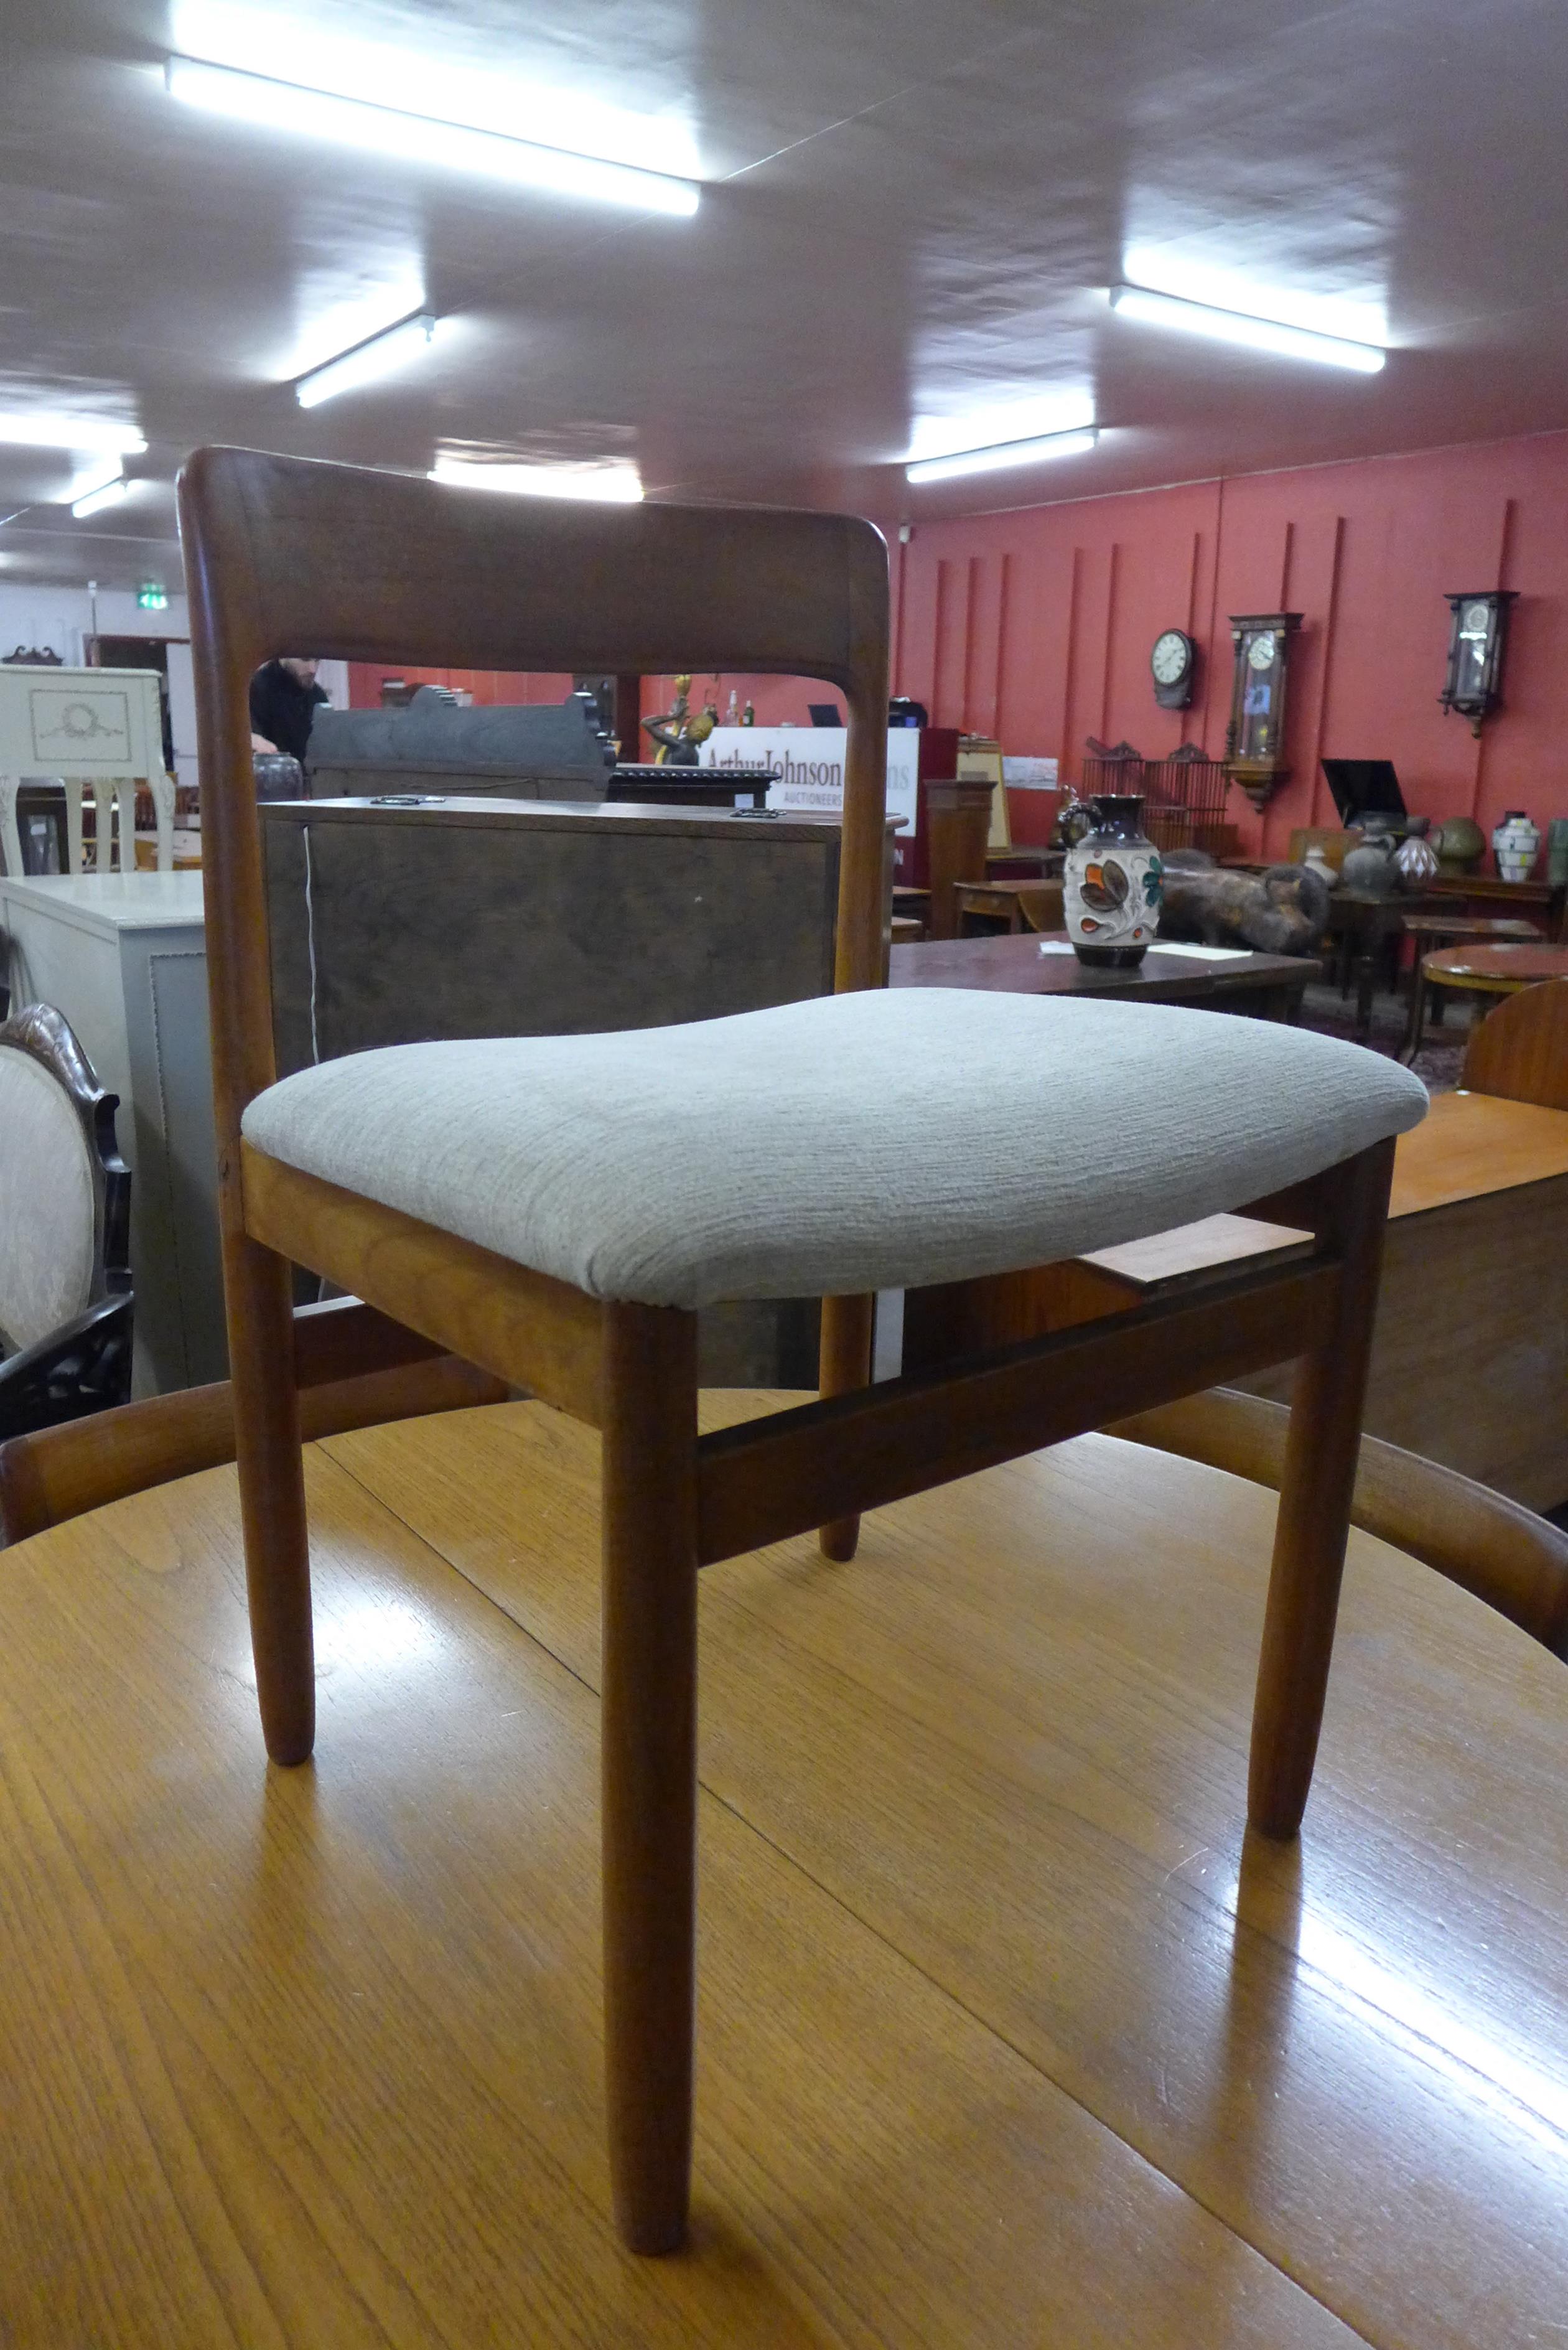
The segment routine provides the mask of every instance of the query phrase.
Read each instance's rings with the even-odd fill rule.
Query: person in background
[[[317,682],[317,659],[285,657],[268,661],[256,671],[250,681],[249,699],[253,753],[283,754],[303,763],[316,709],[330,699]]]

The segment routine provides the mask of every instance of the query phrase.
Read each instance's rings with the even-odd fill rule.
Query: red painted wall
[[[908,546],[894,547],[895,689],[928,702],[933,722],[1000,735],[1008,752],[1061,757],[1063,775],[1077,778],[1086,734],[1163,756],[1186,738],[1223,754],[1232,668],[1228,614],[1290,608],[1305,615],[1293,659],[1286,737],[1294,773],[1260,820],[1236,788],[1228,808],[1250,853],[1282,854],[1293,826],[1336,821],[1318,763],[1322,755],[1392,758],[1413,813],[1475,816],[1488,832],[1505,808],[1523,806],[1539,821],[1568,812],[1568,434],[1557,434],[919,525]],[[1440,711],[1449,619],[1446,593],[1493,587],[1516,588],[1501,709],[1476,741],[1467,722]],[[1156,706],[1147,663],[1155,636],[1172,624],[1188,629],[1201,646],[1197,694],[1188,712]],[[1029,831],[1026,795],[1013,795],[1015,832]]]

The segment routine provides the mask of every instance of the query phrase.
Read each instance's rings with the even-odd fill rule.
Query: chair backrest
[[[1489,1605],[1568,1663],[1568,1534],[1520,1504],[1449,1468],[1369,1436],[1362,1436],[1351,1522],[1429,1565]],[[1282,1482],[1291,1414],[1284,1406],[1236,1389],[1214,1388],[1112,1424],[1105,1432],[1198,1461],[1276,1490]]]
[[[1465,1089],[1560,1109],[1568,1109],[1568,978],[1559,978],[1525,988],[1502,1002],[1474,1029],[1467,1047],[1459,1083]]]
[[[118,1287],[128,1285],[129,1176],[116,1148],[113,1118],[119,1097],[104,1092],[71,1029],[57,1010],[36,1003],[0,1025],[0,1345],[8,1352],[31,1347]]]
[[[275,1076],[261,856],[250,751],[249,677],[265,660],[296,652],[371,661],[610,674],[752,671],[821,678],[843,691],[848,715],[836,970],[838,989],[881,985],[888,656],[888,563],[881,535],[857,518],[790,510],[647,504],[616,507],[506,497],[400,475],[231,449],[199,451],[182,473],[178,496],[190,590],[202,782],[206,931],[219,1166],[235,1155],[242,1110]]]

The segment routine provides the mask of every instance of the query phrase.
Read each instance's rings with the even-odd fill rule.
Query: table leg
[[[1355,1031],[1358,1037],[1364,1039],[1371,1033],[1372,1009],[1376,975],[1378,940],[1374,936],[1364,941],[1355,963],[1356,1001]]]
[[[1397,1057],[1407,1066],[1412,1065],[1420,1049],[1426,1010],[1426,983],[1422,959],[1417,952],[1413,972],[1409,1012],[1406,1034]]]

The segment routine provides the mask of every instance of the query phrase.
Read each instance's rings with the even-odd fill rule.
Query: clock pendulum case
[[[1226,758],[1231,774],[1259,811],[1291,772],[1285,748],[1286,707],[1292,648],[1303,617],[1299,613],[1279,612],[1230,617],[1235,660],[1231,716],[1227,733]]]

